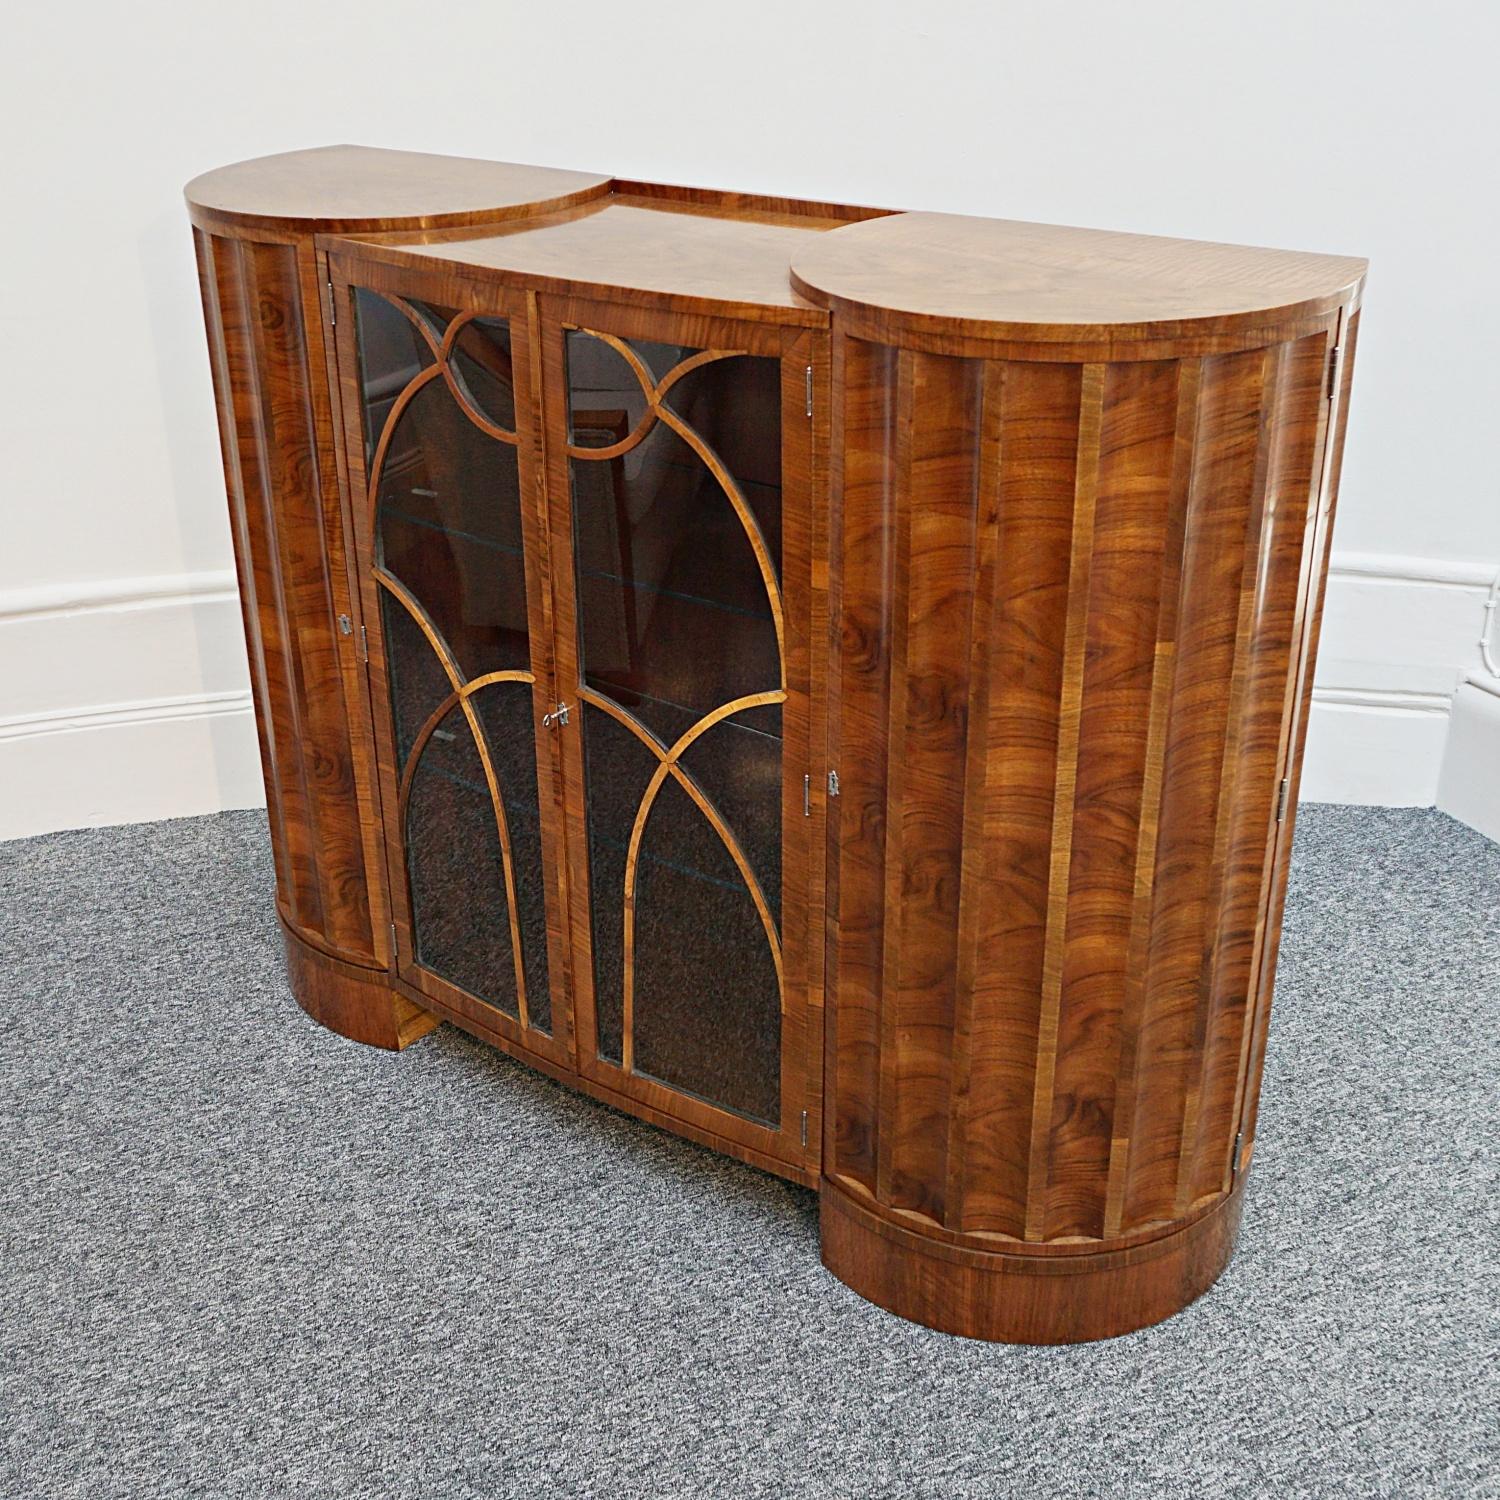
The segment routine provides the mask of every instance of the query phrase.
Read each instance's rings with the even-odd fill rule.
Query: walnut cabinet
[[[985,1338],[1051,1343],[1116,1335],[1170,1315],[1211,1285],[1232,1252],[1249,1163],[1363,278],[1355,259],[675,188],[576,172],[341,147],[240,163],[189,185],[292,992],[314,1018],[359,1042],[400,1049],[446,1018],[583,1092],[821,1193],[824,1263],[868,1299],[939,1329]]]

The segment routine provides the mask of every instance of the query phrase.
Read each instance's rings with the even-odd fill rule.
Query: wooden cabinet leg
[[[437,1027],[439,1018],[422,1009],[392,988],[384,971],[360,968],[330,957],[301,939],[282,923],[289,983],[299,1006],[323,1026],[354,1041],[389,1050],[401,1050]]]

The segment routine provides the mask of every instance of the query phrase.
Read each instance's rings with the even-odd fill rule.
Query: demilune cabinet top
[[[220,168],[189,184],[290,978],[303,1009],[353,1040],[400,1049],[446,1018],[590,1096],[820,1192],[825,1265],[891,1311],[955,1333],[1034,1343],[1106,1337],[1170,1316],[1211,1285],[1232,1252],[1249,1167],[1364,273],[1359,259],[673,187],[578,172],[335,146]]]

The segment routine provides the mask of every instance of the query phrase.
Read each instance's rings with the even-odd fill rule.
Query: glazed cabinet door
[[[555,737],[547,726],[553,691],[532,349],[525,298],[497,289],[456,288],[444,277],[331,257],[346,463],[364,619],[349,623],[366,641],[390,877],[397,970],[403,980],[482,1031],[569,1066],[573,1051],[565,986],[564,919]]]
[[[809,1002],[809,857],[823,802],[811,790],[809,687],[813,428],[808,391],[816,337],[803,331],[544,298],[541,322],[548,492],[557,610],[557,680],[567,719],[555,726],[564,772],[579,1070],[604,1086],[750,1155],[806,1164],[817,1153],[814,1054],[822,1031]]]

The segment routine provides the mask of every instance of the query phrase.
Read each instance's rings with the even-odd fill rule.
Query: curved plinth
[[[289,986],[299,1006],[323,1026],[351,1040],[389,1050],[401,1050],[437,1027],[440,1018],[421,1009],[391,987],[384,973],[347,964],[302,941],[282,923]]]
[[[956,1247],[899,1227],[870,1212],[826,1178],[821,1191],[822,1260],[831,1272],[865,1298],[891,1312],[943,1332],[986,1340],[1032,1344],[1062,1344],[1114,1337],[1157,1323],[1183,1309],[1208,1289],[1227,1266],[1236,1244],[1243,1201],[1242,1183],[1197,1218],[1170,1233],[1126,1248],[1054,1255],[994,1253]]]

